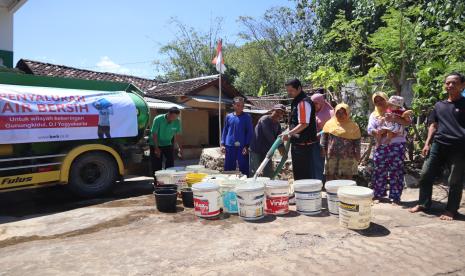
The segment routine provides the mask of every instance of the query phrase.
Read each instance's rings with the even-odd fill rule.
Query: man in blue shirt
[[[233,107],[234,111],[226,116],[221,139],[221,151],[225,154],[224,171],[234,171],[239,164],[239,169],[243,175],[248,175],[249,171],[249,147],[253,133],[253,128],[252,119],[250,115],[243,112],[244,106],[244,98],[240,97],[235,97],[233,100]]]

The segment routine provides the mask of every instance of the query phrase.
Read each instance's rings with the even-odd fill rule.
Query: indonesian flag
[[[217,49],[217,53],[216,57],[212,60],[212,64],[215,64],[217,71],[222,74],[225,72],[226,68],[224,64],[224,61],[222,53],[222,42],[221,38],[218,42]]]

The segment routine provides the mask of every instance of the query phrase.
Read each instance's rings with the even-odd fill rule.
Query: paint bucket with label
[[[321,208],[322,202],[321,197],[322,181],[315,179],[304,179],[300,180],[296,180],[293,185],[294,187],[295,198],[296,204],[296,208],[299,213],[307,215],[315,215],[321,213]]]
[[[338,215],[339,213],[339,200],[337,194],[338,189],[345,186],[356,186],[356,182],[352,180],[333,180],[325,183],[325,188],[327,197],[327,201],[328,209],[329,213],[333,215]]]
[[[178,186],[178,191],[182,191],[180,190],[187,187],[186,175],[187,177],[188,172],[186,171],[177,171],[172,173],[172,179],[174,183],[174,184]]]
[[[214,217],[220,214],[220,198],[219,185],[214,183],[203,182],[192,185],[193,196],[194,200],[194,207],[195,215],[202,218],[207,218]]]
[[[242,219],[247,220],[258,220],[264,217],[264,203],[265,199],[264,190],[265,188],[263,184],[258,182],[247,182],[236,187],[236,191],[238,206],[239,215]]]
[[[346,186],[338,189],[337,193],[339,200],[339,221],[340,225],[347,228],[356,230],[367,229],[370,225],[372,214],[372,206],[373,190],[369,188],[365,187],[357,186]]]
[[[239,180],[223,180],[220,185],[220,191],[222,198],[223,208],[223,212],[228,213],[234,213],[234,214],[238,213],[238,208],[237,197],[235,189],[237,185],[240,185],[244,183],[243,181]]]
[[[282,215],[289,213],[289,186],[288,181],[282,180],[271,180],[266,182],[265,186],[266,202],[265,212],[269,214]]]

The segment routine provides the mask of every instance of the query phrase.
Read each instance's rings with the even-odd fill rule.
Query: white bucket
[[[214,217],[220,214],[220,198],[219,185],[214,183],[204,182],[200,182],[202,183],[193,184],[192,188],[194,200],[194,211],[196,216],[204,218]]]
[[[160,170],[155,172],[155,177],[158,183],[157,183],[158,185],[175,184],[173,180],[172,174],[176,171],[173,170]]]
[[[182,191],[181,190],[181,189],[189,187],[187,185],[186,177],[189,172],[185,171],[175,171],[177,172],[173,172],[171,176],[174,183],[175,184],[178,186],[178,192]]]
[[[322,202],[321,197],[322,181],[315,179],[303,179],[294,181],[294,189],[296,204],[296,208],[298,212],[307,215],[313,215],[321,213],[321,208]]]
[[[372,214],[372,206],[373,190],[365,187],[355,186],[348,186],[339,188],[337,194],[340,201],[339,204],[339,222],[341,226],[351,229],[359,230],[363,229],[367,229],[370,225]]]
[[[238,205],[239,216],[245,220],[256,220],[260,219],[264,217],[264,203],[265,199],[264,190],[265,189],[263,184],[258,182],[249,182],[237,186],[236,190]]]
[[[325,183],[325,187],[326,191],[328,208],[329,213],[333,215],[338,215],[339,213],[339,200],[337,194],[337,192],[340,187],[349,186],[356,186],[356,182],[352,180],[333,180]]]
[[[288,181],[282,180],[271,180],[266,182],[265,186],[266,202],[265,212],[269,214],[282,215],[289,213],[289,185]]]
[[[223,181],[220,185],[220,194],[221,192],[223,211],[226,213],[230,213],[234,214],[238,213],[238,206],[237,197],[235,189],[237,185],[240,185],[244,183],[243,181],[239,180],[223,180]]]
[[[204,171],[205,167],[206,166],[200,165],[188,165],[190,166],[186,166],[185,170],[191,172],[198,172],[203,169]]]

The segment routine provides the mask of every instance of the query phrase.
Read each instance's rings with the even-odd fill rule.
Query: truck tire
[[[74,160],[71,166],[69,181],[69,187],[72,192],[79,196],[86,197],[95,197],[103,194],[112,188],[116,181],[118,173],[117,165],[114,159],[108,154],[101,152],[89,152],[81,155]]]

